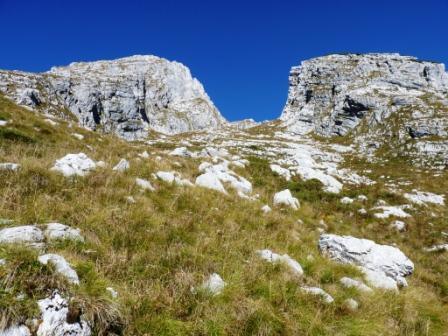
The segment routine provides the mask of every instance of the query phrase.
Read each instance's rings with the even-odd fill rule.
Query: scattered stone
[[[347,299],[343,302],[343,308],[349,311],[353,312],[358,310],[359,306],[358,302],[355,300],[351,298]]]
[[[272,171],[282,177],[287,181],[290,181],[291,179],[291,174],[289,170],[280,166],[275,164],[271,164],[270,167],[271,171]]]
[[[340,279],[340,282],[344,287],[349,288],[355,288],[361,292],[366,293],[371,293],[372,291],[372,289],[366,285],[361,281],[357,280],[348,277],[344,277]]]
[[[405,205],[403,206],[386,206],[382,205],[384,206],[378,206],[372,209],[373,210],[381,210],[384,212],[380,213],[376,213],[373,215],[377,218],[384,219],[389,217],[392,216],[403,218],[410,217],[411,215],[402,210],[409,207]]]
[[[38,261],[46,266],[49,262],[54,265],[57,272],[65,277],[70,283],[78,285],[79,284],[79,280],[78,276],[76,272],[62,256],[55,254],[46,254],[38,257]]]
[[[103,161],[98,161],[97,163],[96,161],[96,166],[102,168],[106,167],[108,165]]]
[[[338,193],[343,189],[343,184],[334,177],[325,173],[321,170],[306,166],[299,166],[297,169],[297,173],[305,180],[311,180],[316,179],[320,181],[324,186],[324,190],[330,193]]]
[[[68,154],[62,158],[58,160],[56,160],[55,165],[50,169],[61,173],[65,176],[68,177],[76,175],[80,176],[84,176],[90,171],[95,169],[96,165],[94,161],[89,158],[86,154],[82,153],[76,154]]]
[[[138,154],[138,158],[139,157],[143,159],[146,159],[150,157],[149,153],[146,151],[143,152]]]
[[[358,210],[358,213],[362,215],[366,215],[367,214],[367,210],[363,208],[362,208]]]
[[[48,118],[44,119],[44,121],[53,126],[57,126],[58,124],[58,123]]]
[[[77,241],[84,242],[84,238],[80,233],[80,229],[75,229],[63,224],[57,223],[48,223],[45,228],[44,234],[47,240],[72,240]]]
[[[368,200],[367,196],[363,195],[358,195],[358,198],[357,196],[358,201],[364,202]]]
[[[270,205],[264,205],[261,209],[265,214],[268,213],[272,211],[271,207],[268,206]]]
[[[0,259],[0,266],[4,266],[6,264],[6,260],[4,259]]]
[[[165,182],[171,184],[175,183],[173,184],[180,186],[193,186],[193,185],[190,181],[186,179],[182,179],[179,174],[175,172],[170,172],[160,171],[155,174],[157,178]]]
[[[282,190],[284,191],[279,192],[274,195],[273,204],[276,205],[285,205],[290,207],[294,209],[295,210],[299,209],[300,205],[300,204],[297,198],[293,197],[289,189]]]
[[[392,286],[395,290],[399,286],[406,285],[405,277],[413,273],[414,265],[398,248],[386,245],[380,245],[370,240],[364,239],[360,239],[349,236],[339,236],[332,234],[322,234],[319,240],[319,249],[322,254],[336,261],[343,263],[358,265],[366,275],[369,283],[374,287],[390,289]]]
[[[84,136],[80,134],[76,133],[72,133],[72,136],[79,140],[83,140],[84,138]]]
[[[333,303],[334,301],[333,297],[327,293],[327,292],[320,288],[316,287],[302,286],[301,289],[305,292],[310,294],[315,295],[321,296],[324,303],[329,304]]]
[[[117,165],[113,168],[114,171],[123,172],[127,171],[130,167],[130,163],[125,159],[121,159]]]
[[[288,255],[287,254],[281,255],[275,253],[270,250],[266,249],[262,250],[257,251],[257,253],[262,259],[267,261],[271,263],[278,263],[276,262],[282,263],[288,266],[293,273],[298,276],[302,276],[304,272],[301,266],[297,261],[293,259]]]
[[[443,195],[439,195],[428,192],[422,192],[414,189],[412,193],[405,193],[403,196],[410,201],[414,203],[419,205],[423,205],[429,203],[440,205],[444,205],[444,200],[445,196]]]
[[[41,247],[43,243],[44,236],[41,230],[35,226],[29,225],[25,225],[27,226],[22,226],[7,228],[0,230],[0,243],[13,244],[23,244],[30,245],[34,247]]]
[[[126,196],[125,198],[127,202],[131,204],[135,204],[136,202],[136,201],[133,196]]]
[[[69,310],[69,306],[67,300],[60,296],[58,292],[54,292],[49,298],[37,301],[42,315],[41,320],[42,320],[37,331],[37,336],[54,336],[58,335],[83,336],[91,336],[91,330],[88,323],[84,319],[82,316],[76,316],[76,321],[72,322],[68,320]]]
[[[231,187],[237,191],[241,196],[241,193],[248,195],[252,192],[252,184],[246,179],[238,175],[234,172],[228,168],[229,162],[225,160],[222,163],[213,165],[208,163],[200,163],[199,170],[206,173],[200,176],[207,174],[206,177],[202,177],[201,179],[206,179],[212,181],[216,181],[216,179],[223,183],[229,183]],[[216,183],[212,183],[215,187],[219,188],[219,185],[216,185]],[[215,177],[211,179],[210,175],[214,175]]]
[[[135,182],[140,188],[144,190],[155,191],[155,189],[148,180],[140,178],[136,178]]]
[[[347,197],[344,197],[339,201],[343,204],[350,204],[354,202],[355,201],[351,198]]]
[[[227,193],[224,187],[219,179],[215,174],[207,172],[197,177],[195,183],[198,186],[210,189],[215,190],[222,193],[227,194]]]
[[[16,171],[20,168],[20,164],[12,163],[0,163],[0,172],[1,170],[8,171]]]
[[[210,293],[215,296],[216,295],[220,294],[226,285],[226,281],[225,283],[218,273],[214,273],[209,276],[209,278],[200,286],[200,290],[209,292]]]
[[[440,244],[438,245],[434,245],[428,248],[424,248],[425,251],[428,252],[441,252],[448,251],[448,244]]]
[[[168,154],[172,156],[187,157],[193,157],[193,153],[189,151],[186,147],[179,147],[177,148],[176,148]]]
[[[402,221],[396,220],[397,221],[392,222],[390,226],[390,227],[399,232],[405,231],[406,229],[406,223]]]
[[[111,287],[107,287],[106,290],[110,293],[112,298],[117,298],[118,296],[118,292],[116,291]]]
[[[0,120],[0,128],[2,126],[6,126],[8,123],[8,121],[4,120]]]

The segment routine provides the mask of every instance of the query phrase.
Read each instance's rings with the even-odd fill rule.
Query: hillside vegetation
[[[408,191],[414,188],[444,194],[448,186],[446,171],[435,173],[408,165],[397,159],[381,163],[368,163],[349,153],[344,164],[357,171],[369,171],[368,176],[377,183],[373,185],[346,185],[340,194],[326,193],[318,180],[305,181],[295,175],[289,182],[270,170],[268,158],[254,154],[259,148],[252,148],[253,154],[236,153],[249,161],[245,168],[239,166],[233,170],[250,181],[260,200],[245,200],[231,190],[226,194],[199,187],[177,186],[155,179],[151,174],[161,171],[175,171],[193,182],[200,173],[197,166],[205,159],[173,156],[167,153],[189,139],[191,151],[201,150],[203,145],[194,141],[195,133],[166,138],[152,143],[123,141],[114,136],[88,131],[66,121],[55,119],[52,125],[44,116],[18,106],[0,96],[0,119],[9,122],[0,128],[0,162],[13,162],[22,165],[17,171],[0,171],[0,228],[31,224],[42,225],[55,221],[80,230],[86,241],[69,241],[48,243],[45,252],[62,255],[75,268],[80,280],[80,285],[71,284],[52,267],[38,262],[39,249],[9,244],[0,245],[0,258],[7,261],[0,269],[0,329],[23,323],[39,317],[37,301],[48,296],[56,289],[70,300],[70,312],[86,317],[96,335],[423,335],[448,335],[448,252],[425,252],[424,248],[447,240],[446,206],[430,205],[413,205],[403,233],[389,228],[392,219],[378,219],[369,212],[363,215],[358,212],[359,208],[371,209],[381,199],[392,205],[409,204],[402,196],[389,190],[388,183],[403,180],[411,183]],[[339,264],[321,255],[316,247],[322,231],[374,240],[380,244],[395,245],[415,263],[415,273],[407,278],[409,285],[397,293],[376,289],[370,295],[340,285],[341,277],[363,278],[361,272],[352,265]],[[84,152],[95,161],[104,161],[106,166],[97,168],[85,176],[68,178],[50,169],[56,161],[67,154]],[[260,258],[255,251],[269,249],[280,254],[287,254],[300,263],[305,273],[300,277],[294,274],[285,265],[268,263]],[[272,206],[274,193],[288,188],[302,205],[298,210]],[[218,296],[198,288],[213,273],[218,273],[227,284]],[[311,295],[300,289],[304,285],[322,288],[334,298],[333,304],[327,304],[318,296]],[[135,184],[136,177],[150,180],[156,191],[144,191]],[[111,170],[123,157],[129,161],[131,167],[123,172]],[[345,196],[355,198],[360,195],[367,195],[367,200],[344,204],[339,200]],[[351,297],[360,304],[357,310],[348,309],[346,302]],[[253,129],[243,134],[250,140],[256,136],[257,129]],[[274,210],[265,214],[260,208],[266,203]],[[274,132],[261,128],[263,134],[274,139]],[[149,158],[138,157],[144,150],[149,152]],[[72,133],[81,134],[85,139],[79,140]],[[113,288],[118,294],[115,298],[108,289]]]

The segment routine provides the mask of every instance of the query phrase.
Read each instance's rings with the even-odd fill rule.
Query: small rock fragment
[[[123,172],[124,172],[130,168],[130,166],[129,162],[125,159],[121,159],[118,164],[114,167],[113,168],[114,171]]]
[[[327,292],[320,288],[316,287],[302,286],[301,289],[305,292],[313,295],[317,295],[321,296],[324,303],[329,304],[333,303],[334,301],[333,297],[327,293]]]

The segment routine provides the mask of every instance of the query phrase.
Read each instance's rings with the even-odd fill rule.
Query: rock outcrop
[[[132,56],[116,60],[79,63],[73,63],[65,67],[54,67],[48,72],[37,74],[13,71],[0,71],[0,92],[18,103],[43,112],[67,118],[70,113],[76,117],[81,125],[91,129],[101,129],[107,132],[115,133],[128,140],[143,139],[149,129],[164,133],[171,134],[216,127],[226,123],[223,118],[206,93],[201,83],[192,76],[188,68],[177,62],[173,62],[154,56]]]
[[[318,247],[322,254],[338,262],[349,264],[353,264],[359,266],[369,283],[373,286],[379,288],[396,290],[400,287],[408,285],[404,277],[413,273],[414,269],[414,263],[396,247],[385,245],[380,245],[370,240],[364,239],[360,239],[349,236],[340,236],[332,234],[322,234],[319,240]]]
[[[325,137],[355,134],[355,142],[367,152],[384,144],[384,139],[396,141],[403,151],[422,153],[428,155],[441,155],[446,158],[448,151],[448,143],[446,139],[448,135],[448,75],[443,64],[419,60],[413,57],[400,56],[399,54],[347,54],[345,55],[331,55],[312,59],[302,62],[301,66],[291,68],[289,79],[289,93],[286,105],[280,118],[290,131],[301,134],[314,133]]]

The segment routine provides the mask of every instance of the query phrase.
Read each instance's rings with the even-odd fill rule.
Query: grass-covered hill
[[[271,150],[296,140],[285,138],[279,143],[277,125],[264,125],[242,132],[193,133],[171,137],[157,137],[148,142],[126,142],[115,137],[85,130],[70,122],[57,119],[47,120],[45,116],[20,107],[0,96],[0,120],[6,121],[0,128],[0,161],[21,164],[17,170],[0,170],[0,229],[33,224],[42,229],[47,223],[56,222],[78,229],[85,240],[45,240],[43,246],[37,248],[22,244],[0,244],[0,321],[0,335],[8,335],[8,328],[24,325],[37,336],[42,318],[38,303],[56,291],[67,300],[67,323],[87,322],[93,335],[420,335],[448,335],[448,251],[428,252],[425,248],[448,241],[447,208],[443,205],[410,203],[402,194],[416,189],[444,195],[448,185],[447,172],[421,169],[402,159],[368,163],[351,152],[344,153],[339,166],[365,174],[376,184],[345,184],[340,194],[328,193],[317,179],[304,180],[298,173],[288,181],[270,169],[273,159],[281,160],[281,152]],[[409,286],[398,292],[376,289],[369,293],[342,286],[340,280],[343,276],[366,281],[357,267],[332,261],[318,252],[319,235],[324,232],[370,239],[378,243],[396,246],[415,263],[415,273],[407,278]],[[174,171],[194,183],[202,162],[213,162],[212,158],[169,155],[177,147],[185,147],[194,154],[207,147],[225,148],[245,163],[231,167],[235,173],[251,182],[255,199],[242,198],[224,183],[227,194],[197,186],[180,186],[162,181],[152,175],[160,171]],[[68,154],[82,152],[96,162],[106,162],[84,176],[66,177],[51,169],[57,160]],[[398,218],[376,218],[372,210],[382,200],[391,206],[412,204],[405,219],[406,230],[399,232],[389,226]],[[52,263],[43,264],[37,260],[44,252],[62,255],[79,276],[79,284],[70,283]],[[268,263],[256,253],[262,249],[269,249],[281,255],[287,254],[301,265],[304,274],[300,276],[283,263]],[[299,210],[273,204],[274,193],[288,188],[300,202]],[[200,286],[215,272],[226,284],[216,296]],[[313,295],[303,290],[304,286],[320,287],[335,299],[329,304],[318,295]],[[143,190],[136,183],[136,178],[149,180],[155,190]],[[111,169],[124,157],[130,166],[125,172]],[[347,299],[354,299],[358,304],[357,309],[349,305]],[[355,199],[351,204],[341,203],[343,197]],[[260,210],[266,204],[272,208],[271,213]],[[368,200],[357,200],[358,195],[365,195]],[[139,155],[145,151],[150,157]]]

